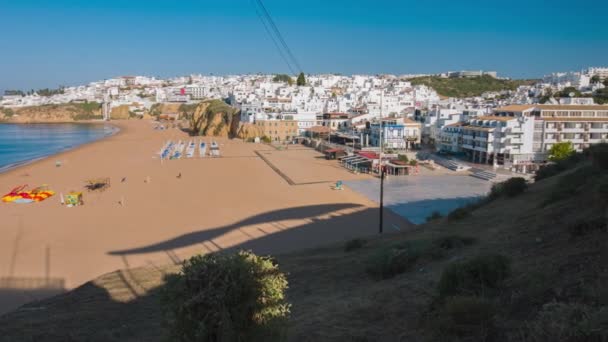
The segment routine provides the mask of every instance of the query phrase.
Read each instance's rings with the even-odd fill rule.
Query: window
[[[601,129],[603,125],[601,124],[603,123],[592,123],[591,126],[592,129]]]
[[[574,139],[575,135],[574,133],[566,133],[562,134],[562,139]]]
[[[582,116],[582,112],[580,111],[571,111],[570,114],[571,117],[580,117]]]
[[[564,128],[571,129],[576,128],[576,124],[572,122],[567,122],[565,123],[564,124]]]
[[[598,111],[596,114],[597,117],[608,117],[608,111]]]

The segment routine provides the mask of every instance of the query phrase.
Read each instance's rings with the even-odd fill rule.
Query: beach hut
[[[324,151],[325,157],[328,160],[333,160],[337,159],[346,155],[346,152],[342,149],[329,149]]]
[[[80,192],[72,191],[67,194],[65,198],[65,203],[67,207],[72,207],[79,206],[84,204],[82,192]]]

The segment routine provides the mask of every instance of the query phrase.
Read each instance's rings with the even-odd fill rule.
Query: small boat
[[[188,144],[188,146],[186,152],[186,157],[188,158],[192,158],[194,155],[196,146],[194,142],[194,141],[191,140]]]
[[[206,144],[205,142],[201,140],[199,143],[199,156],[201,157],[205,157],[206,153]]]

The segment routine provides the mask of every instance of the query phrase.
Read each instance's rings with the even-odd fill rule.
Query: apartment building
[[[385,148],[394,149],[410,149],[416,147],[420,144],[421,130],[421,123],[405,118],[386,118],[377,123],[373,123],[370,125],[369,134],[370,142],[372,146],[380,147],[380,140],[382,140],[382,144]]]
[[[262,129],[264,135],[270,138],[274,142],[287,142],[291,140],[299,135],[298,130],[298,125],[297,121],[293,120],[257,120],[254,124]]]
[[[490,116],[484,116],[471,119],[468,124],[462,126],[460,132],[462,141],[461,150],[475,162],[507,166],[523,172],[537,167],[538,163],[547,161],[550,149],[557,142],[570,141],[578,152],[593,144],[608,140],[608,106],[592,105],[512,105],[495,109],[494,114]]]
[[[462,142],[462,127],[466,124],[462,122],[456,122],[444,126],[441,128],[438,139],[435,143],[438,151],[456,154],[462,152],[461,148]]]
[[[345,113],[324,113],[323,116],[322,126],[328,127],[333,131],[344,129],[348,127],[350,123],[350,118],[349,114]]]

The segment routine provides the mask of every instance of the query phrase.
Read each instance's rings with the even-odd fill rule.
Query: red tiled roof
[[[373,152],[359,152],[358,154],[363,157],[369,159],[379,159],[379,155]]]

